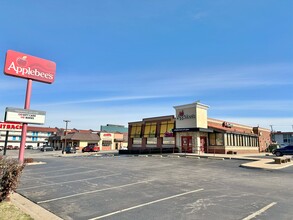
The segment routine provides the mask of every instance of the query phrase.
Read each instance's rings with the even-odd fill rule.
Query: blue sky
[[[0,17],[0,62],[4,67],[5,53],[9,49],[54,61],[57,65],[55,82],[51,85],[37,82],[33,82],[31,109],[47,111],[45,126],[56,127],[65,127],[64,119],[71,120],[68,128],[91,129],[98,130],[100,125],[111,124],[128,125],[128,122],[138,121],[144,118],[175,114],[173,106],[190,103],[199,100],[203,103],[209,105],[208,117],[225,120],[237,123],[268,128],[272,125],[274,130],[293,131],[293,0],[247,0],[243,1],[227,0],[91,0],[54,0],[48,1],[38,0],[1,0],[0,5],[1,10]],[[24,108],[26,80],[3,75],[0,78],[0,117],[3,121],[6,107]]]

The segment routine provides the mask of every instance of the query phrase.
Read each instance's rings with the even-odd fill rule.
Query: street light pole
[[[66,123],[65,130],[65,136],[64,134],[65,139],[65,143],[62,149],[62,153],[63,155],[66,147],[66,137],[65,137],[67,132],[68,122],[69,124],[70,120],[62,120]]]

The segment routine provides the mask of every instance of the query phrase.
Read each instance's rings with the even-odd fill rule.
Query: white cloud
[[[152,96],[129,96],[111,97],[104,98],[88,99],[82,99],[71,101],[54,102],[42,104],[43,103],[34,105],[37,106],[50,106],[67,105],[79,104],[90,103],[109,102],[122,101],[138,100],[153,99],[158,99],[167,97],[171,97],[170,96],[162,95],[154,95]]]
[[[193,15],[192,16],[193,20],[200,20],[205,17],[207,17],[208,13],[207,15],[207,12],[198,12]]]
[[[209,69],[200,69],[156,70],[128,72],[123,72],[119,73],[119,77],[114,77],[118,73],[113,73],[113,77],[109,77],[110,73],[104,74],[100,77],[90,73],[80,78],[80,76],[71,75],[70,81],[65,85],[60,82],[56,82],[53,86],[46,87],[38,85],[34,86],[44,92],[51,91],[56,94],[57,93],[63,94],[69,91],[73,94],[78,93],[80,97],[84,96],[88,98],[80,98],[74,97],[74,102],[70,98],[63,95],[63,99],[59,102],[53,101],[57,104],[63,104],[84,103],[97,102],[134,99],[146,99],[150,98],[187,96],[194,93],[199,97],[202,93],[219,91],[223,89],[228,90],[232,90],[250,88],[263,88],[275,85],[277,89],[283,86],[293,86],[293,81],[287,79],[292,77],[293,65],[289,64],[271,64],[266,65],[237,67],[221,67]],[[43,104],[51,105],[49,100]],[[43,105],[39,101],[38,105]],[[93,96],[93,98],[88,97]]]

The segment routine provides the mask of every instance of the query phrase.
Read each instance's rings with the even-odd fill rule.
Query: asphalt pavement
[[[261,219],[291,219],[292,214],[289,204],[293,202],[286,189],[292,184],[292,179],[288,178],[293,174],[293,169],[290,167],[293,163],[275,164],[272,155],[262,154],[255,155],[183,154],[162,155],[118,156],[116,152],[62,155],[61,152],[47,152],[29,151],[25,157],[33,157],[37,163],[32,164],[26,167],[17,192],[11,197],[12,202],[36,219],[99,219],[103,218],[110,219],[252,219],[257,216]],[[18,157],[16,152],[10,152],[10,157]]]

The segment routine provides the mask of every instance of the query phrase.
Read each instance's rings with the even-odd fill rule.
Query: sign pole
[[[27,132],[27,128],[28,124],[27,123],[23,123],[22,132],[20,148],[19,153],[19,163],[21,163],[21,165],[24,161],[24,155],[26,140]],[[24,109],[29,109],[30,107],[31,92],[32,88],[32,80],[28,78],[27,83],[26,96],[25,100],[25,104]]]
[[[9,132],[7,129],[6,133],[5,142],[3,152],[4,157],[6,154],[8,140]]]

